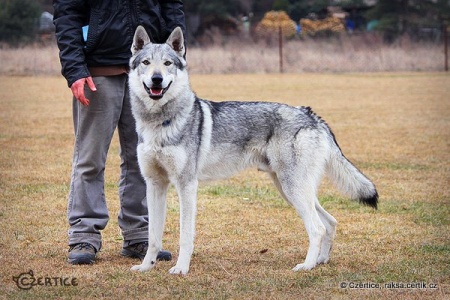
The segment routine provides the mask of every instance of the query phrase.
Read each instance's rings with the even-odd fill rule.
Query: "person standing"
[[[107,1],[67,0],[53,0],[54,22],[62,72],[73,94],[73,121],[75,138],[70,189],[68,199],[69,249],[68,262],[72,264],[90,264],[95,262],[96,255],[102,246],[101,231],[106,227],[109,217],[104,191],[104,174],[107,154],[115,130],[117,127],[120,144],[120,155],[121,159],[119,187],[120,209],[118,221],[124,240],[120,254],[127,257],[144,258],[148,245],[148,215],[146,199],[146,187],[138,166],[136,149],[138,140],[131,108],[128,86],[128,63],[131,56],[131,48],[134,32],[139,24],[146,29],[153,43],[163,43],[177,26],[186,31],[183,0],[111,0]],[[158,256],[159,260],[171,260],[171,253],[161,250]]]

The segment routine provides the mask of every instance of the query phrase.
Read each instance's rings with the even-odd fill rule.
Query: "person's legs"
[[[146,198],[146,185],[139,168],[137,157],[137,151],[138,137],[134,118],[132,114],[129,94],[127,85],[129,84],[125,75],[122,84],[124,92],[122,96],[123,100],[121,114],[118,123],[118,130],[120,142],[121,170],[119,185],[119,194],[121,207],[118,218],[119,225],[122,231],[125,247],[133,244],[148,241],[148,214]]]
[[[100,231],[105,228],[109,218],[104,192],[104,173],[107,154],[120,114],[123,89],[117,76],[111,77],[95,77],[94,81],[97,88],[97,92],[91,92],[89,88],[85,88],[85,93],[90,102],[90,106],[83,106],[75,98],[73,105],[73,114],[75,134],[75,141],[72,174],[68,205],[69,237],[69,245],[73,246],[82,243],[89,243],[98,251],[101,247],[101,236]]]

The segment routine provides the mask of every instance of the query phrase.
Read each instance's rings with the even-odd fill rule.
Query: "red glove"
[[[90,100],[85,97],[84,88],[86,82],[91,91],[95,92],[96,91],[96,87],[93,81],[92,77],[85,77],[87,78],[82,78],[74,82],[71,87],[70,87],[74,96],[79,102],[85,106],[89,106]]]

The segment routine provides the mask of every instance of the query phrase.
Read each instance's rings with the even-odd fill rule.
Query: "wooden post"
[[[445,63],[445,71],[448,72],[448,34],[447,29],[448,25],[447,22],[445,22],[443,27],[444,41],[444,45]]]
[[[279,63],[280,73],[283,73],[283,42],[282,31],[282,27],[283,26],[279,25]]]

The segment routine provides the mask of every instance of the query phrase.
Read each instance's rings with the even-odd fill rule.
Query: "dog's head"
[[[137,93],[142,100],[147,96],[153,100],[158,101],[163,99],[170,100],[176,96],[180,87],[178,86],[177,77],[182,76],[187,76],[186,69],[184,39],[182,31],[178,26],[171,34],[165,44],[156,44],[152,43],[146,31],[142,26],[138,26],[135,32],[131,50],[132,54],[130,61],[130,85],[133,84],[133,91]]]

